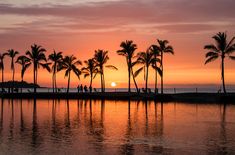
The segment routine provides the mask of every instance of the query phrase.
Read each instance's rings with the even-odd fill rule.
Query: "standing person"
[[[77,89],[79,94],[80,89],[78,84]]]
[[[91,94],[92,91],[92,86],[89,86],[89,90]]]
[[[81,83],[80,88],[81,92],[83,92],[83,87]]]

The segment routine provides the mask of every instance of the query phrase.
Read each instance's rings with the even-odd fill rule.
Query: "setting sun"
[[[117,85],[115,82],[111,82],[111,85],[112,87],[116,87]]]

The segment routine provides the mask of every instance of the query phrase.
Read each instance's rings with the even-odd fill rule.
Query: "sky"
[[[105,74],[106,86],[110,87],[111,82],[116,82],[118,87],[127,87],[127,69],[125,59],[117,55],[116,51],[120,49],[119,45],[122,41],[129,40],[133,40],[138,46],[137,52],[144,51],[151,45],[156,43],[156,39],[167,39],[174,48],[175,55],[166,55],[164,59],[164,81],[166,85],[214,84],[220,84],[221,79],[220,74],[220,62],[219,60],[204,66],[206,51],[203,49],[204,45],[213,43],[212,36],[219,32],[227,32],[229,39],[235,35],[235,15],[235,0],[127,0],[42,0],[38,1],[26,0],[0,0],[0,51],[3,52],[12,48],[20,52],[21,56],[34,43],[38,44],[47,49],[47,56],[54,50],[61,51],[66,55],[74,55],[82,61],[86,60],[94,55],[94,50],[99,49],[108,50],[110,59],[108,63],[116,66],[120,70],[116,71],[105,69]],[[235,84],[235,61],[227,59],[225,65],[225,79],[227,84]],[[43,86],[51,86],[51,79],[52,75],[41,69],[39,72],[39,84]],[[11,80],[12,73],[10,69],[10,59],[6,58],[5,80]],[[74,88],[81,83],[88,84],[89,80],[82,77],[80,81],[73,75],[71,83]],[[58,86],[66,86],[68,78],[64,78],[64,71],[58,74]],[[33,82],[32,68],[25,73],[25,80],[29,82]],[[151,68],[149,78],[149,82],[150,86],[154,84],[154,72]],[[143,85],[145,81],[141,73],[137,79],[139,85]],[[20,67],[16,65],[16,80],[20,80]],[[99,87],[100,80],[97,76],[94,82],[94,87]]]

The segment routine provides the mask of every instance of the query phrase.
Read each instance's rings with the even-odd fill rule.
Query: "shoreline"
[[[87,93],[68,93],[70,94],[64,93],[57,93],[39,92],[35,94],[33,93],[2,93],[0,94],[0,98],[9,99],[62,99],[95,99],[116,100],[145,100],[165,102],[183,102],[196,103],[194,102],[201,103],[224,103],[235,104],[235,93],[220,94],[218,93],[189,93],[167,94],[162,94],[164,95],[151,93],[147,94],[143,93],[138,94],[133,92],[129,94],[128,92],[109,92],[103,93],[99,92]]]

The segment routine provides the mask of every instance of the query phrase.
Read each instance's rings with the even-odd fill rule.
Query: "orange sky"
[[[110,1],[104,0],[86,0],[79,2],[70,1],[61,2],[45,0],[38,2],[33,2],[25,0],[10,0],[6,2],[0,2],[0,35],[0,50],[5,51],[11,48],[18,50],[22,54],[29,49],[31,44],[36,43],[41,45],[48,50],[47,55],[51,53],[53,49],[63,51],[65,55],[73,54],[83,61],[92,57],[95,49],[104,49],[109,51],[110,60],[109,63],[115,65],[120,70],[116,71],[106,69],[105,74],[106,84],[109,88],[112,81],[117,82],[118,87],[127,87],[127,71],[125,59],[115,53],[119,48],[120,42],[126,40],[133,40],[138,46],[138,51],[145,51],[147,47],[156,42],[156,38],[169,40],[175,51],[175,56],[169,55],[165,56],[164,65],[164,80],[166,84],[220,84],[220,67],[219,60],[204,66],[205,56],[203,45],[214,42],[211,38],[214,34],[220,31],[227,31],[229,38],[235,35],[234,27],[235,23],[234,16],[235,12],[233,8],[235,2],[231,0],[210,0],[206,1],[200,0],[193,2],[189,0],[169,0],[165,1],[153,0],[124,1],[114,0]],[[235,61],[227,59],[225,66],[226,70],[225,79],[227,84],[235,84]],[[39,84],[43,86],[51,86],[51,75],[45,71],[39,70]],[[6,60],[5,80],[11,80],[11,75],[9,57]],[[66,86],[68,80],[64,78],[64,72],[60,72],[58,78],[58,86]],[[79,83],[88,84],[89,79],[82,79],[79,82],[74,75],[71,82],[74,87]],[[32,82],[34,77],[29,69],[25,75],[25,80]],[[150,85],[154,83],[154,79],[153,70],[151,69],[149,80]],[[144,82],[142,73],[137,79],[141,86]],[[18,65],[17,68],[16,79],[20,81],[20,70]],[[94,83],[94,87],[99,87],[99,77],[97,76]],[[211,3],[215,5],[211,9]]]

